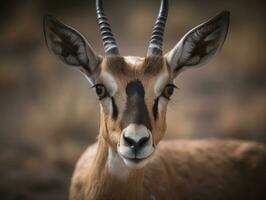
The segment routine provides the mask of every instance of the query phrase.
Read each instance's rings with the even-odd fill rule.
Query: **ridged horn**
[[[165,25],[167,20],[168,10],[168,0],[161,0],[161,3],[159,13],[153,29],[150,41],[149,40],[149,45],[147,55],[148,56],[158,55],[158,56],[162,55],[163,36],[164,34]]]
[[[96,11],[97,19],[99,26],[103,43],[104,48],[106,56],[119,55],[119,50],[112,32],[111,27],[106,16],[104,12],[102,0],[96,0]]]

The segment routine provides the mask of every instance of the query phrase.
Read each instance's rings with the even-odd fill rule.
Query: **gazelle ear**
[[[89,77],[95,70],[99,63],[100,59],[95,53],[92,47],[82,35],[77,31],[73,28],[66,25],[49,15],[44,17],[44,22],[43,26],[46,43],[49,51],[56,55],[62,61],[66,64],[74,66],[81,67],[82,71],[86,73]]]
[[[228,31],[230,14],[228,11],[224,11],[205,23],[201,24],[190,31],[182,38],[172,50],[165,55],[168,64],[171,68],[175,76],[187,68],[194,66],[198,66],[203,64],[207,62],[222,46],[225,40]]]

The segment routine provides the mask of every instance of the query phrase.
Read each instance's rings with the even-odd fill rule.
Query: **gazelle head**
[[[62,23],[50,16],[45,16],[44,21],[44,30],[46,42],[49,50],[67,64],[78,68],[84,73],[95,90],[100,102],[101,118],[101,135],[108,144],[111,149],[119,154],[127,166],[143,166],[155,150],[157,145],[164,135],[166,128],[166,115],[167,105],[176,87],[173,82],[179,73],[185,69],[195,67],[207,62],[222,46],[225,40],[227,34],[229,23],[229,12],[225,11],[206,22],[201,24],[190,31],[167,53],[163,54],[162,50],[163,36],[168,10],[168,0],[161,0],[161,5],[158,17],[155,24],[149,44],[146,57],[124,57],[120,56],[118,48],[110,27],[108,20],[104,13],[101,0],[96,0],[96,12],[105,51],[105,56],[97,55],[87,40],[77,31],[73,28]]]

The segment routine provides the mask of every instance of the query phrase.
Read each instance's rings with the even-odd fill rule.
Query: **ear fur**
[[[195,66],[199,66],[205,63],[210,60],[213,56],[222,46],[225,40],[228,31],[230,15],[229,11],[224,11],[219,14],[213,18],[206,22],[201,24],[190,31],[182,38],[172,50],[165,55],[168,64],[171,68],[175,76],[185,69],[191,67]]]
[[[64,63],[68,65],[74,66],[81,67],[83,71],[85,70],[87,75],[91,75],[95,69],[99,65],[100,57],[96,55],[92,47],[82,35],[77,31],[73,28],[64,24],[50,15],[46,15],[44,18],[43,27],[45,38],[46,43],[49,50],[51,52],[57,57]]]

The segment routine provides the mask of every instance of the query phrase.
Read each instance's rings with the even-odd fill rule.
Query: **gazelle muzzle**
[[[148,130],[145,126],[141,125],[134,124],[130,124],[129,126],[124,129],[123,130],[121,134],[119,143],[117,148],[119,154],[123,160],[126,165],[130,167],[133,166],[137,166],[138,164],[138,167],[142,166],[146,163],[142,161],[148,160],[146,159],[151,156],[154,151],[153,139],[150,130]]]

